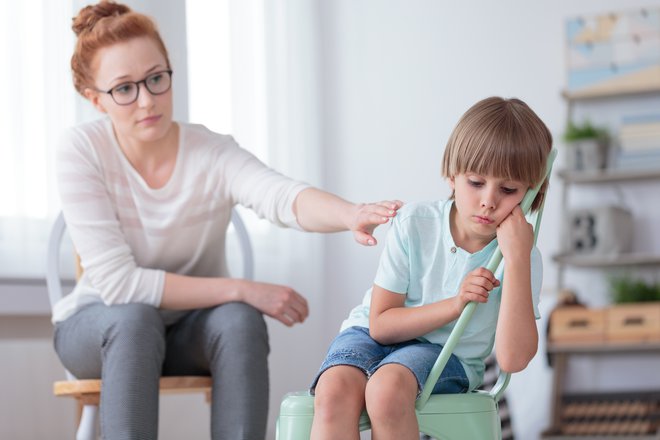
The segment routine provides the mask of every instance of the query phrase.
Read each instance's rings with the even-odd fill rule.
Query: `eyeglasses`
[[[171,78],[173,70],[166,70],[151,74],[142,80],[135,82],[125,82],[116,86],[111,89],[106,91],[96,89],[96,91],[109,94],[118,105],[129,105],[135,102],[138,98],[140,89],[139,85],[142,83],[150,94],[155,95],[160,95],[165,93],[170,90],[172,82]]]

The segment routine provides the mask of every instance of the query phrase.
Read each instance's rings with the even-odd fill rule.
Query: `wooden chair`
[[[78,403],[79,423],[76,435],[76,440],[91,440],[97,437],[98,428],[98,411],[102,383],[101,379],[92,379],[78,380],[69,372],[65,370],[67,379],[53,383],[55,396],[74,397]],[[60,275],[60,249],[66,226],[62,212],[57,218],[50,232],[47,259],[47,284],[50,303],[52,308],[64,296]],[[169,376],[160,378],[160,393],[204,393],[209,402],[212,383],[211,376]],[[232,214],[231,221],[237,236],[242,255],[242,277],[246,279],[253,279],[254,271],[253,251],[247,230],[238,213],[234,210]],[[82,272],[78,259],[76,255],[76,278],[78,279]]]
[[[424,434],[441,440],[498,440],[502,439],[501,422],[498,411],[498,404],[510,380],[510,373],[501,371],[494,387],[489,391],[479,390],[463,394],[430,394],[475,310],[478,303],[471,302],[465,307],[432,368],[416,404],[416,413],[420,430]],[[288,393],[282,400],[276,428],[276,440],[309,440],[314,413],[314,397],[307,391]],[[521,202],[521,207],[527,215],[541,185],[529,190]],[[494,273],[502,259],[502,255],[498,247],[485,267]],[[359,431],[371,429],[368,413],[364,410],[359,420]],[[535,240],[538,233],[542,212],[542,208],[533,215]],[[557,152],[553,148],[547,160],[546,176],[549,176]]]

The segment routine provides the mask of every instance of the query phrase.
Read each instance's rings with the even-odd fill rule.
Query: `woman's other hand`
[[[290,287],[268,283],[256,282],[248,282],[242,296],[242,301],[254,307],[263,313],[277,320],[290,327],[297,323],[302,323],[307,317],[309,312],[307,302],[305,298]]]

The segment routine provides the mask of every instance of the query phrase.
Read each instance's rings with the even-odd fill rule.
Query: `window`
[[[58,209],[58,202],[53,165],[57,139],[64,128],[75,122],[75,102],[69,66],[74,34],[68,26],[72,17],[71,2],[56,2],[43,0],[26,2],[2,2],[0,9],[0,57],[3,67],[0,71],[0,137],[0,277],[43,277],[46,242],[51,221]]]
[[[190,1],[186,3],[189,114],[191,123],[201,123],[214,132],[233,135],[241,146],[250,151],[266,163],[268,162],[265,74],[263,6],[260,2],[231,2],[226,0],[211,2]],[[242,216],[252,234],[267,234],[272,225],[264,220],[259,220],[253,212],[239,208]]]

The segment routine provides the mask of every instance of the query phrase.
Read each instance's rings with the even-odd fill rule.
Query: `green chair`
[[[510,380],[510,373],[501,371],[496,383],[490,391],[479,390],[463,394],[430,394],[475,310],[478,303],[471,302],[465,307],[433,367],[416,403],[416,411],[420,431],[432,437],[443,440],[482,440],[501,440],[501,425],[498,410],[498,403]],[[308,391],[288,393],[282,400],[276,428],[276,440],[309,440],[314,412],[314,397]],[[521,202],[521,207],[527,215],[540,188],[540,184],[536,188],[530,189]],[[498,247],[485,267],[494,273],[502,260],[502,255]],[[542,216],[542,207],[536,213],[532,214],[530,220],[534,225],[535,241],[537,236]],[[359,420],[359,431],[369,430],[371,427],[368,415],[365,410]],[[547,161],[546,176],[549,176],[557,152],[554,148],[550,153]]]

